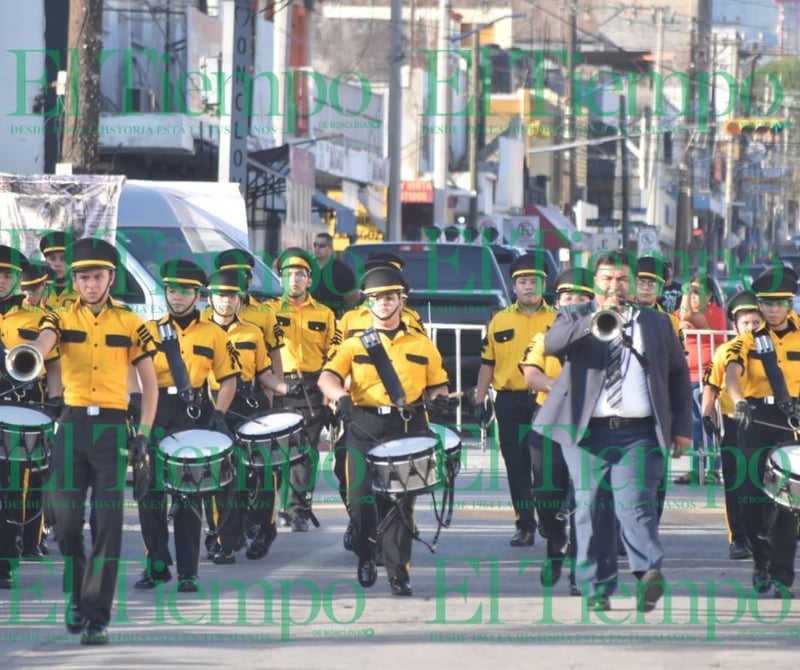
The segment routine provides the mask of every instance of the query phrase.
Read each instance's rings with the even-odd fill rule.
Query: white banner
[[[37,255],[39,240],[48,231],[69,230],[77,238],[95,236],[115,244],[118,202],[125,177],[100,175],[21,175],[0,173],[0,242],[17,249],[29,257]]]

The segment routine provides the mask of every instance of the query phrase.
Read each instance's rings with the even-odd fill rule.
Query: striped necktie
[[[606,388],[608,405],[612,408],[619,409],[622,403],[622,365],[623,341],[620,335],[609,343],[609,347],[605,386]]]

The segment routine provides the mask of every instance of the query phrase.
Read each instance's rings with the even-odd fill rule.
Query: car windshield
[[[232,239],[214,228],[186,227],[153,227],[141,226],[131,227],[117,228],[117,238],[127,251],[143,264],[153,277],[158,277],[163,263],[169,260],[180,259],[193,260],[209,274],[215,271],[213,261],[217,253],[226,249],[240,247]],[[273,272],[257,259],[250,292],[257,296],[274,296],[281,294],[280,282]]]
[[[427,291],[469,293],[480,291],[498,291],[505,294],[506,288],[490,251],[486,247],[452,244],[417,244],[381,245],[357,244],[349,247],[344,256],[351,255],[351,259],[343,258],[359,275],[363,272],[364,262],[371,253],[388,251],[402,258],[405,264],[403,272],[413,291]]]

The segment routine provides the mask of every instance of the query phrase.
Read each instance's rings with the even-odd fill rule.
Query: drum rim
[[[0,417],[0,428],[24,429],[27,428],[31,429],[51,426],[55,423],[55,419],[43,409],[33,406],[29,406],[25,404],[19,404],[4,402],[0,402],[0,413],[3,407],[12,408],[17,411],[22,410],[40,415],[47,420],[40,423],[12,423]]]
[[[386,461],[392,459],[405,459],[426,454],[435,454],[436,448],[440,441],[435,436],[425,433],[414,436],[410,433],[403,437],[390,439],[375,445],[368,450],[366,454],[367,458],[380,459],[380,461]],[[412,452],[388,456],[373,454],[373,452],[388,443],[414,437],[414,439],[421,438],[432,440],[433,444],[426,448]]]
[[[224,448],[211,456],[222,456],[232,450],[235,445],[235,440],[225,433],[221,431],[216,431],[211,429],[198,427],[191,428],[187,428],[173,429],[159,439],[156,443],[156,449],[165,456],[172,457],[171,453],[161,447],[163,442],[177,434],[182,432],[199,431],[210,433],[222,436],[231,443]],[[181,456],[172,460],[188,460],[191,462],[197,462],[201,459],[192,459]],[[196,449],[196,445],[192,445],[191,448]],[[205,458],[210,457],[206,453]]]

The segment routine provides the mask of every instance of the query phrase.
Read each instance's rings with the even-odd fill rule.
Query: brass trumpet
[[[623,321],[621,315],[617,311],[609,309],[604,309],[596,312],[592,317],[590,324],[590,333],[603,342],[609,342],[621,336],[623,327]]]
[[[44,366],[44,359],[41,353],[33,345],[25,343],[21,343],[7,350],[5,360],[5,365],[7,373],[10,377],[19,382],[26,383],[38,378],[41,374]]]

